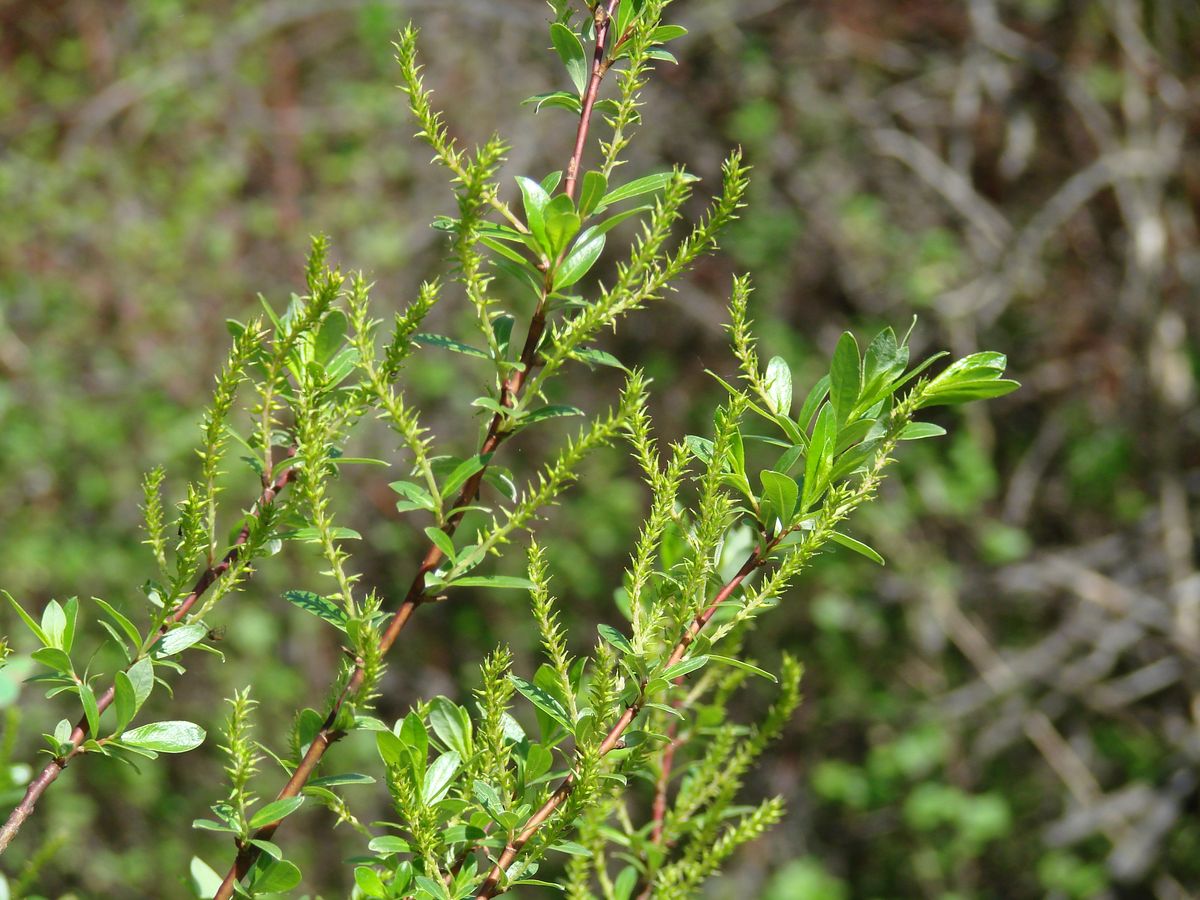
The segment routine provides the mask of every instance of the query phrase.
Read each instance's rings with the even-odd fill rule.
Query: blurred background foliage
[[[856,531],[889,559],[882,571],[841,554],[826,558],[755,639],[767,665],[787,646],[806,662],[806,704],[759,774],[753,790],[786,795],[790,817],[708,888],[712,897],[817,898],[1191,897],[1200,895],[1200,576],[1196,568],[1200,255],[1200,4],[1193,0],[677,0],[672,17],[692,31],[652,84],[631,173],[683,163],[711,183],[728,146],[741,143],[755,168],[750,207],[722,253],[605,347],[656,378],[659,432],[670,439],[701,428],[720,391],[703,370],[731,371],[722,325],[731,272],[752,270],[764,350],[815,374],[844,327],[863,333],[919,315],[913,350],[1004,350],[1024,390],[963,414],[950,442],[916,443]],[[49,597],[98,596],[135,611],[151,561],[139,538],[138,477],[161,460],[176,488],[194,471],[198,412],[227,342],[224,319],[252,315],[260,291],[278,308],[298,285],[309,233],[328,233],[344,268],[364,268],[396,310],[432,271],[441,237],[427,226],[453,199],[411,135],[389,42],[408,18],[422,26],[429,78],[457,136],[476,141],[498,127],[512,143],[508,176],[561,168],[573,133],[567,112],[518,106],[559,76],[536,0],[38,0],[0,0],[0,584],[37,608]],[[72,766],[3,861],[13,896],[179,896],[192,854],[221,862],[231,853],[219,838],[187,827],[221,792],[213,740],[203,750],[134,771],[101,759]],[[278,598],[312,560],[279,556],[219,613],[228,660],[195,659],[172,709],[216,732],[233,689],[253,681],[264,737],[282,736],[290,710],[318,702],[339,648]],[[613,582],[646,499],[629,461],[605,454],[541,530],[580,646],[613,614]],[[381,715],[395,718],[418,696],[467,696],[477,659],[501,640],[529,659],[533,634],[521,597],[463,597],[422,612],[391,663]],[[396,518],[386,480],[371,468],[344,485],[344,517],[365,536],[358,558],[370,582],[392,597],[409,580],[419,538]],[[481,421],[465,412],[480,370],[425,352],[408,383],[447,448],[471,446]],[[19,681],[28,671],[19,655],[0,675],[4,730],[0,798],[14,804],[40,733],[59,716]],[[306,809],[288,826],[310,890],[345,896],[355,834],[328,835],[326,815]],[[571,388],[572,402],[593,410],[612,400],[616,375],[584,373]],[[526,473],[545,455],[538,443],[514,441],[504,463]],[[394,456],[385,434],[364,429],[357,450]],[[385,817],[384,797],[362,787],[360,819]],[[431,330],[450,332],[466,306],[444,303]],[[254,496],[250,471],[230,473],[228,490]],[[350,740],[336,751],[351,762],[372,752]]]

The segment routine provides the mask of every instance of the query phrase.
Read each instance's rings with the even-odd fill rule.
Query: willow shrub
[[[425,284],[383,335],[367,280],[332,268],[324,240],[313,242],[305,294],[246,323],[229,323],[234,342],[203,420],[198,472],[174,505],[160,499],[161,469],[145,478],[146,542],[157,571],[144,585],[145,603],[129,615],[102,599],[50,602],[36,615],[6,597],[38,643],[36,685],[78,707],[45,735],[47,761],[0,833],[5,848],[65,766],[95,754],[138,762],[193,749],[209,738],[198,724],[161,718],[186,654],[208,650],[222,604],[290,541],[314,544],[323,563],[286,594],[299,615],[317,615],[346,648],[323,710],[300,710],[288,740],[254,738],[251,689],[233,696],[223,738],[229,786],[212,800],[211,817],[180,825],[229,834],[229,860],[194,860],[189,876],[198,897],[255,896],[293,891],[303,875],[287,857],[286,818],[304,804],[321,804],[365,833],[346,880],[362,898],[488,898],[527,885],[553,884],[573,898],[685,897],[784,814],[780,799],[736,807],[744,777],[799,704],[800,662],[785,654],[773,673],[745,657],[742,641],[818,554],[841,546],[880,563],[881,558],[846,532],[851,513],[872,498],[900,443],[944,433],[916,416],[929,407],[1000,396],[1013,388],[1000,353],[975,353],[932,374],[937,356],[912,365],[906,338],[886,328],[863,346],[848,332],[837,345],[826,376],[800,394],[784,358],[760,362],[748,313],[749,279],[733,280],[729,330],[741,377],[713,413],[711,431],[660,444],[647,411],[647,378],[593,345],[599,334],[667,293],[739,213],[748,175],[737,151],[725,161],[721,187],[698,222],[680,223],[697,180],[682,169],[627,178],[620,166],[641,115],[641,90],[683,28],[662,22],[666,0],[606,0],[581,13],[555,0],[549,34],[570,86],[528,99],[534,110],[562,108],[575,124],[574,151],[564,172],[517,178],[516,192],[496,179],[506,148],[500,136],[468,151],[452,138],[422,81],[411,27],[395,43],[401,79],[421,136],[449,177],[458,212],[433,224],[446,234],[445,277]],[[619,602],[585,657],[570,654],[545,554],[528,533],[595,448],[625,443],[652,499],[616,593]],[[411,617],[425,604],[450,599],[461,586],[526,593],[546,661],[535,671],[516,671],[504,646],[483,659],[472,704],[431,697],[393,724],[372,715],[381,675]],[[340,467],[357,462],[343,451],[356,424],[366,417],[382,418],[395,432],[403,478],[391,482],[399,509],[428,540],[404,597],[380,597],[354,571],[356,533],[337,523],[331,507]],[[488,376],[474,404],[488,424],[467,456],[447,454],[404,396],[405,369],[418,354],[450,351],[473,357]],[[517,486],[497,461],[511,435],[561,416],[585,422],[530,482]],[[613,366],[628,373],[624,390],[604,413],[546,401],[550,386],[568,367]],[[374,773],[339,772],[326,753],[352,731],[374,731],[380,759]],[[395,820],[368,829],[356,821],[340,787],[372,783],[389,794]],[[450,292],[474,311],[474,333],[452,337],[422,331],[423,319]],[[777,700],[750,729],[728,715],[750,677],[778,683]],[[221,497],[220,477],[232,455],[259,475],[262,491],[245,510]],[[115,673],[92,671],[81,615],[95,620],[125,657]],[[489,574],[494,556],[526,553],[527,578]],[[634,239],[614,248],[609,235],[626,220],[639,223]],[[602,256],[616,260],[611,284],[590,274]],[[612,72],[616,91],[599,100],[600,83]]]

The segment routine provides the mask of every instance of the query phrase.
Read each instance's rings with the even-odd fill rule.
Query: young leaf
[[[919,422],[911,422],[905,426],[899,435],[899,440],[915,440],[945,435],[947,433],[945,429],[933,423]]]
[[[207,733],[196,724],[185,721],[164,721],[145,725],[122,734],[120,738],[121,743],[134,747],[156,752],[171,753],[180,753],[189,751],[203,743]]]
[[[141,646],[141,636],[138,630],[129,619],[105,601],[99,598],[92,599],[102,610],[129,638],[135,648]]]
[[[289,861],[274,860],[264,856],[259,859],[252,876],[251,887],[255,894],[272,894],[281,893],[292,890],[300,883],[302,876],[299,868]]]
[[[534,590],[535,586],[531,581],[525,578],[512,576],[490,575],[492,576],[470,576],[454,579],[449,583],[459,587],[488,587],[502,589]]]
[[[46,633],[40,626],[7,591],[0,591],[32,632],[44,646],[50,646],[51,642]]]
[[[765,378],[765,384],[768,402],[773,412],[785,415],[790,414],[792,402],[792,377],[790,369],[782,357],[776,356],[769,361]]]
[[[608,207],[632,198],[661,191],[675,177],[675,173],[670,171],[650,175],[642,177],[614,189],[603,196],[595,211],[599,213]],[[683,178],[685,182],[697,181],[696,177],[684,174]]]
[[[44,634],[49,646],[63,649],[63,638],[66,625],[66,616],[61,606],[54,600],[50,600],[44,608],[41,621],[41,630]]]
[[[573,729],[568,712],[557,699],[540,687],[513,674],[509,674],[509,678],[520,693],[570,733]]]
[[[291,603],[329,622],[344,631],[347,623],[347,617],[345,611],[332,601],[318,595],[312,592],[299,590],[284,591],[284,598]]]
[[[799,489],[794,479],[781,473],[770,470],[765,470],[760,473],[760,478],[765,496],[769,498],[774,511],[785,527],[790,524],[798,499]],[[774,522],[763,522],[764,526],[771,527]]]
[[[633,654],[634,650],[633,646],[622,632],[615,628],[606,624],[602,624],[598,626],[598,632],[603,639],[615,647],[623,654]]]
[[[205,638],[209,630],[207,626],[199,622],[194,622],[174,628],[161,637],[152,648],[151,652],[158,658],[172,656],[192,646]]]
[[[801,511],[806,512],[824,491],[826,477],[830,469],[832,449],[836,427],[832,405],[823,406],[815,424],[810,443],[806,460]]]
[[[558,291],[577,283],[593,266],[601,254],[605,245],[606,239],[604,233],[589,229],[583,232],[563,261],[554,271],[553,290]]]
[[[441,494],[444,499],[453,495],[474,475],[486,466],[491,457],[491,453],[470,457],[458,465],[443,482],[441,486]]]
[[[299,796],[277,800],[269,803],[257,810],[250,818],[248,824],[251,830],[256,830],[274,822],[280,821],[301,807],[305,801],[304,796]]]
[[[751,664],[743,660],[731,657],[712,654],[708,654],[710,660],[731,666],[777,683],[779,679],[771,673]]]
[[[129,668],[126,673],[134,690],[135,700],[135,712],[143,705],[150,695],[154,687],[155,679],[153,668],[153,663],[149,657],[142,657]]]
[[[839,426],[846,422],[857,401],[862,388],[862,371],[858,345],[853,335],[849,332],[844,332],[839,340],[832,359],[830,371],[830,400],[834,408],[836,420]]]
[[[584,411],[576,407],[567,405],[549,405],[529,412],[521,417],[521,424],[526,425],[552,418],[565,417],[584,415]]]
[[[868,545],[846,535],[838,532],[832,532],[830,536],[833,541],[858,553],[880,565],[885,565],[885,560],[880,554]]]
[[[550,25],[550,34],[555,49],[566,68],[580,96],[584,93],[588,72],[587,60],[582,42],[573,30],[560,23],[556,22]]]
[[[440,528],[431,527],[424,528],[425,533],[433,543],[452,563],[456,557],[456,553],[452,538]]]
[[[688,674],[706,665],[709,660],[708,655],[698,655],[683,660],[669,667],[661,673],[660,677],[669,681]]]
[[[124,671],[118,671],[114,677],[114,707],[116,719],[113,732],[119,732],[125,729],[132,720],[136,714],[138,706],[136,691],[130,678]]]
[[[461,759],[457,751],[451,750],[437,757],[429,767],[425,777],[423,792],[423,798],[426,804],[434,804],[440,801],[448,791],[454,778],[461,766]]]
[[[607,181],[602,172],[592,170],[585,173],[582,179],[578,205],[579,214],[585,219],[593,213],[607,189]]]
[[[412,341],[422,345],[439,347],[482,359],[490,359],[489,355],[482,350],[442,335],[427,333],[412,334]]]
[[[526,215],[526,223],[538,244],[544,247],[546,242],[544,215],[545,208],[550,201],[550,197],[538,182],[519,175],[516,179],[522,194],[523,204]]]

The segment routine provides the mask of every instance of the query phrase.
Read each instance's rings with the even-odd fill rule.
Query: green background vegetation
[[[915,443],[855,530],[889,559],[882,571],[847,553],[827,556],[757,638],[764,661],[786,648],[806,663],[805,704],[754,780],[754,797],[784,793],[790,816],[708,888],[714,897],[815,898],[1188,897],[1200,892],[1200,680],[1200,576],[1196,573],[1197,413],[1200,161],[1200,9],[1192,0],[964,2],[678,0],[671,14],[692,31],[653,83],[633,167],[649,172],[679,161],[713,185],[726,148],[740,143],[754,168],[750,207],[720,256],[705,261],[684,287],[604,346],[653,376],[660,433],[696,432],[722,393],[704,369],[731,370],[722,324],[731,272],[751,270],[763,350],[816,377],[843,328],[863,334],[919,316],[913,351],[1001,349],[1022,391],[958,415],[950,442]],[[432,271],[441,237],[427,225],[452,203],[405,111],[389,42],[408,18],[422,26],[428,76],[457,136],[475,142],[498,126],[513,143],[509,173],[561,168],[570,150],[569,113],[518,106],[561,74],[541,46],[543,9],[533,1],[0,2],[0,584],[33,606],[77,594],[135,609],[152,564],[138,528],[141,473],[163,461],[175,489],[192,470],[198,413],[228,341],[224,323],[299,289],[309,233],[327,232],[344,267],[363,267],[398,310]],[[190,857],[227,858],[222,838],[186,828],[212,801],[222,762],[210,745],[135,772],[105,759],[71,767],[2,862],[14,891],[58,896],[180,896]],[[196,658],[171,710],[216,732],[231,692],[253,680],[262,733],[283,733],[281,716],[321,695],[340,651],[330,636],[279,598],[312,560],[289,549],[225,607],[227,660]],[[605,617],[646,496],[620,452],[595,455],[584,478],[541,530],[567,621],[585,644]],[[380,717],[393,720],[417,697],[467,695],[479,657],[501,640],[531,658],[536,648],[523,597],[463,595],[421,612],[386,677]],[[358,559],[385,596],[404,590],[422,536],[397,519],[385,480],[356,471],[340,515],[365,537]],[[469,363],[428,353],[408,374],[429,426],[470,446],[481,421],[463,414],[475,392]],[[14,804],[20,767],[52,721],[19,658],[0,673],[4,734],[0,798]],[[343,896],[353,834],[330,835],[318,809],[290,818],[291,847],[315,890]],[[620,373],[584,371],[569,388],[573,404],[597,410],[614,396]],[[527,473],[546,455],[536,438],[514,440],[505,463]],[[445,302],[428,330],[450,332],[465,306]],[[384,817],[385,799],[362,788],[361,820]],[[371,742],[349,740],[335,751],[348,760],[373,756]],[[357,435],[361,456],[388,445],[382,430]],[[228,489],[251,496],[251,473],[237,472]]]

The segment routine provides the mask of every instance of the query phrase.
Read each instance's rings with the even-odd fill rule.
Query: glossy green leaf
[[[424,802],[431,805],[439,802],[449,790],[457,773],[461,767],[461,758],[457,751],[451,750],[437,757],[429,766],[425,776],[423,791]]]
[[[199,746],[204,740],[206,736],[205,730],[193,723],[185,721],[164,721],[145,725],[122,734],[119,740],[124,744],[157,752],[172,753],[186,752]]]
[[[579,194],[578,209],[581,216],[585,219],[595,211],[607,189],[607,180],[603,173],[593,170],[585,173],[581,181]]]
[[[152,649],[152,653],[157,657],[167,657],[177,654],[203,640],[208,634],[209,628],[201,622],[193,622],[175,628],[163,635],[155,644]]]
[[[458,587],[483,587],[501,589],[533,590],[535,586],[531,581],[525,578],[514,576],[492,575],[488,576],[468,576],[454,579],[451,584]]]
[[[126,672],[118,671],[114,677],[114,700],[113,705],[116,719],[113,731],[118,732],[123,731],[133,719],[139,706],[135,689],[131,680]]]
[[[515,675],[510,674],[509,678],[520,693],[570,733],[573,729],[568,712],[557,699],[540,687]]]
[[[589,229],[583,233],[558,267],[554,270],[553,289],[557,291],[577,283],[592,267],[599,258],[605,246],[606,238],[604,234]]]
[[[270,824],[281,820],[292,814],[304,804],[305,800],[304,796],[298,796],[271,801],[253,813],[248,822],[250,829],[256,830]]]
[[[550,34],[554,48],[564,64],[571,79],[580,95],[584,93],[588,76],[588,65],[583,45],[576,33],[562,23],[556,22],[550,25]]]
[[[862,369],[858,345],[853,335],[849,332],[844,332],[839,340],[831,362],[830,373],[830,401],[833,406],[838,426],[845,423],[858,400],[862,387]]]
[[[602,624],[598,626],[598,632],[603,639],[624,654],[630,655],[634,653],[634,648],[625,635],[619,630],[607,624]]]
[[[899,440],[915,440],[946,435],[946,430],[942,427],[932,423],[920,422],[911,422],[905,426],[899,435]]]

